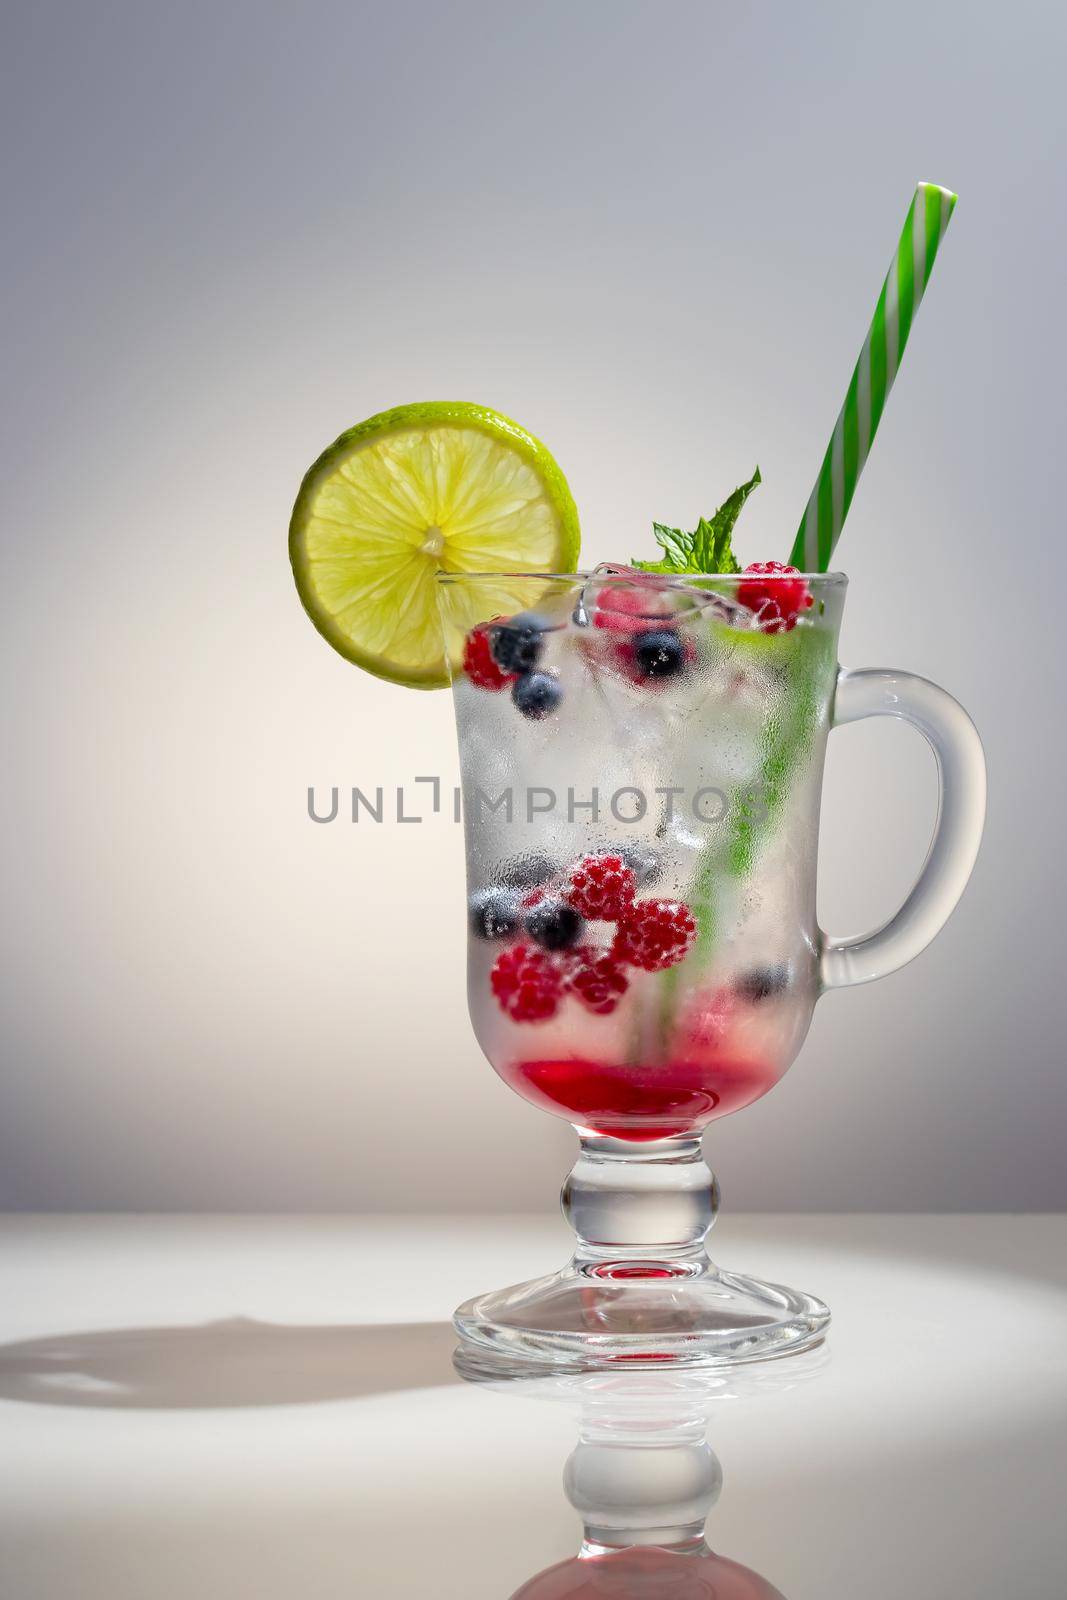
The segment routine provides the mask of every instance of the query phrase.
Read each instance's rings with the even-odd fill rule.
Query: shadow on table
[[[150,1327],[54,1335],[0,1346],[0,1398],[47,1405],[140,1409],[231,1408],[313,1403],[450,1384],[459,1381],[451,1364],[456,1334],[447,1323],[301,1326],[273,1324],[238,1318],[198,1326]]]

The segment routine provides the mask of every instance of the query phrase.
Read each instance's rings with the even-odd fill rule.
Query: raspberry
[[[774,561],[750,564],[745,570],[737,590],[737,601],[755,614],[762,631],[773,633],[792,630],[795,626],[799,613],[813,604],[813,599],[797,568]]]
[[[548,1019],[556,1013],[563,993],[563,970],[559,962],[543,951],[519,943],[503,951],[495,962],[490,975],[491,988],[501,1008],[516,1022],[534,1022]]]
[[[696,934],[696,925],[690,909],[681,902],[656,899],[635,902],[618,925],[611,954],[615,960],[648,971],[666,970],[684,960],[693,945]]]
[[[565,897],[572,908],[587,919],[617,921],[632,905],[637,885],[636,875],[619,854],[587,856],[572,869]]]
[[[463,659],[463,670],[470,681],[477,687],[492,691],[500,691],[513,682],[513,676],[503,672],[494,659],[491,650],[488,628],[484,624],[476,627],[467,634],[464,644]]]
[[[634,581],[619,583],[604,583],[597,592],[593,621],[596,628],[631,634],[658,627],[670,613],[669,600],[655,582],[635,576]]]
[[[591,946],[580,946],[573,952],[565,982],[568,992],[572,992],[587,1009],[597,1014],[605,1015],[613,1011],[628,988],[628,980],[618,964],[610,954]]]

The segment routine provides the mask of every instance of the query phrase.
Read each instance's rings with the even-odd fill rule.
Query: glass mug
[[[717,1207],[717,1187],[700,1151],[702,1128],[767,1093],[795,1060],[821,992],[887,975],[917,955],[943,926],[965,887],[981,841],[986,777],[980,740],[966,712],[942,689],[909,673],[840,670],[836,652],[847,582],[839,573],[807,576],[808,605],[749,610],[738,602],[739,577],[656,578],[603,567],[589,575],[440,574],[438,594],[458,727],[467,861],[470,1013],[481,1048],[502,1079],[529,1101],[575,1125],[582,1148],[561,1196],[578,1248],[562,1272],[471,1300],[455,1314],[460,1336],[489,1360],[527,1369],[737,1362],[806,1348],[822,1339],[830,1312],[812,1296],[717,1269],[704,1247]],[[859,939],[824,936],[815,917],[819,811],[826,738],[831,726],[884,714],[917,726],[937,757],[941,806],[927,860],[905,903],[883,927]]]

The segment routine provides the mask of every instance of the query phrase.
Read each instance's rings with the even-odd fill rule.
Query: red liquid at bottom
[[[649,1140],[696,1132],[708,1122],[744,1107],[772,1088],[780,1074],[763,1062],[725,1059],[668,1063],[654,1067],[619,1065],[576,1059],[514,1061],[502,1074],[507,1082],[527,1099],[600,1135],[624,1139]]]
[[[709,1550],[691,1553],[677,1553],[659,1547],[636,1547],[594,1556],[572,1558],[537,1575],[515,1593],[511,1600],[783,1600],[781,1593],[756,1573]]]

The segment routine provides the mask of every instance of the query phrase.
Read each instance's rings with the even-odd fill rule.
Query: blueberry
[[[744,998],[754,1003],[781,993],[788,987],[790,980],[790,971],[788,965],[781,964],[771,967],[755,968],[739,976],[735,982],[735,991]]]
[[[499,940],[507,937],[516,931],[519,919],[517,897],[505,890],[489,888],[478,892],[471,896],[468,907],[470,928],[473,936],[486,940]]]
[[[573,946],[581,936],[584,926],[583,919],[572,909],[561,901],[544,901],[528,912],[525,919],[526,932],[534,942],[549,951],[557,951]]]
[[[507,887],[515,889],[529,889],[540,886],[556,875],[558,868],[556,862],[543,853],[533,852],[507,860],[497,875]]]
[[[562,699],[562,691],[557,679],[546,672],[526,672],[517,679],[512,689],[512,698],[516,707],[524,716],[536,720],[542,719],[554,711]]]
[[[497,665],[505,672],[519,674],[530,672],[537,664],[543,651],[544,635],[548,625],[545,619],[532,612],[522,612],[504,622],[492,625],[489,630],[490,652]]]
[[[637,667],[643,676],[650,679],[668,678],[678,674],[684,666],[684,649],[680,636],[672,629],[654,629],[640,633],[635,642],[634,649]]]

